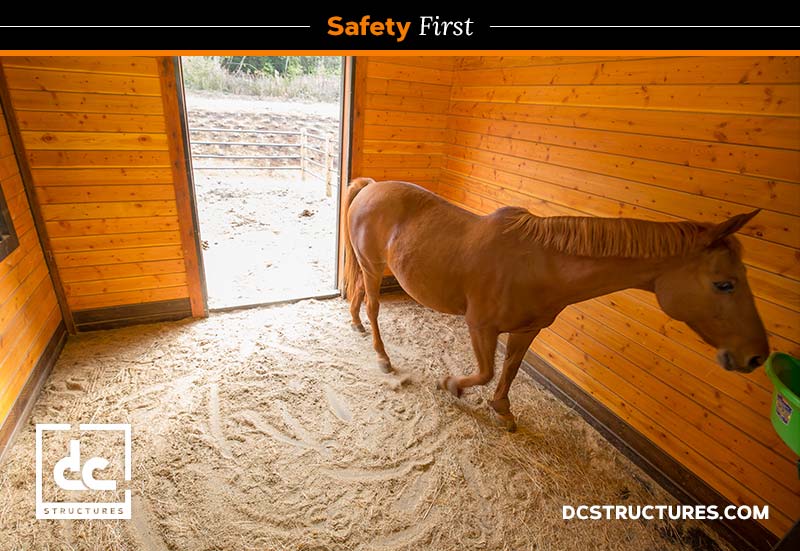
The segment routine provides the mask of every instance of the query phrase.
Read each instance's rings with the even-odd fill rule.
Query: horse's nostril
[[[749,361],[748,362],[748,366],[753,369],[755,369],[764,363],[764,361],[763,357],[757,355],[752,357],[751,357]]]

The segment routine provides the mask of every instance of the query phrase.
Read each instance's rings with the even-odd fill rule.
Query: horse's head
[[[709,226],[702,239],[703,247],[700,253],[687,258],[687,262],[664,273],[655,280],[655,291],[660,305],[668,315],[687,324],[705,341],[718,349],[717,360],[728,371],[751,372],[765,361],[769,352],[767,338],[763,323],[756,309],[741,258],[741,246],[733,234],[740,229],[760,211],[750,213],[738,215],[716,226]]]

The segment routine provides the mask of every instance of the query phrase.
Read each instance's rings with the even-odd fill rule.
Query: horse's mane
[[[655,222],[625,218],[572,217],[567,216],[545,217],[535,216],[526,210],[514,208],[509,210],[505,232],[519,232],[525,237],[533,240],[546,247],[571,255],[595,257],[650,258],[684,256],[696,251],[706,243],[701,238],[711,225],[695,222]],[[732,239],[727,245],[735,254],[738,243]]]

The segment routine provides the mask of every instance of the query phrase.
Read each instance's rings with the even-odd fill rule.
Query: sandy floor
[[[336,213],[336,189],[328,196],[325,183],[309,175],[303,180],[299,171],[237,170],[204,170],[195,170],[195,182],[210,308],[226,307],[326,294],[334,289],[334,276]],[[312,104],[258,100],[232,96],[218,97],[189,94],[187,100],[190,128],[225,128],[294,131],[303,128],[335,140],[338,130],[338,104]],[[192,146],[192,154],[261,155],[298,154],[298,149],[205,145]],[[192,134],[192,141],[269,142],[298,143],[298,136],[282,135],[271,136],[204,132]],[[194,166],[260,166],[271,163],[278,166],[298,165],[296,160],[229,160],[194,158]],[[317,161],[323,162],[322,155],[314,154]],[[318,142],[312,142],[316,147],[324,147]]]
[[[485,401],[492,388],[472,389],[461,401],[433,388],[436,376],[473,370],[474,361],[462,319],[433,312],[400,298],[384,303],[381,320],[388,351],[400,374],[383,376],[375,366],[369,338],[349,330],[346,304],[336,299],[215,315],[207,320],[136,327],[81,335],[69,341],[25,429],[0,467],[0,549],[291,550],[413,550],[718,549],[717,544],[695,522],[673,523],[655,521],[563,522],[562,504],[667,504],[675,502],[576,415],[521,373],[510,395],[521,428],[513,435],[494,426]],[[133,423],[133,521],[36,521],[34,517],[34,423],[84,421]],[[45,452],[45,462],[59,455]]]

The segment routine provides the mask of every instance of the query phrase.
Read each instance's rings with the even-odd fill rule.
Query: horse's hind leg
[[[366,295],[366,305],[367,315],[371,325],[372,331],[373,346],[378,356],[378,365],[381,370],[386,373],[393,371],[389,358],[385,351],[384,344],[381,337],[378,323],[380,288],[384,267],[383,265],[380,266],[371,266],[369,273],[363,269],[364,291]]]
[[[365,329],[361,321],[360,314],[360,309],[364,299],[365,293],[364,284],[362,275],[359,275],[354,293],[354,294],[350,299],[350,310],[352,321],[351,325],[354,330],[364,333]]]
[[[496,348],[498,334],[495,330],[486,328],[476,328],[470,327],[469,329],[474,351],[478,361],[478,371],[468,376],[455,377],[451,376],[445,376],[440,379],[438,386],[449,391],[458,398],[464,389],[476,385],[484,385],[490,381],[494,373],[494,356]]]
[[[507,343],[502,373],[493,397],[489,403],[510,432],[516,430],[516,423],[514,415],[510,412],[510,405],[508,394],[511,384],[516,376],[521,363],[530,345],[539,331],[528,333],[510,333]]]

